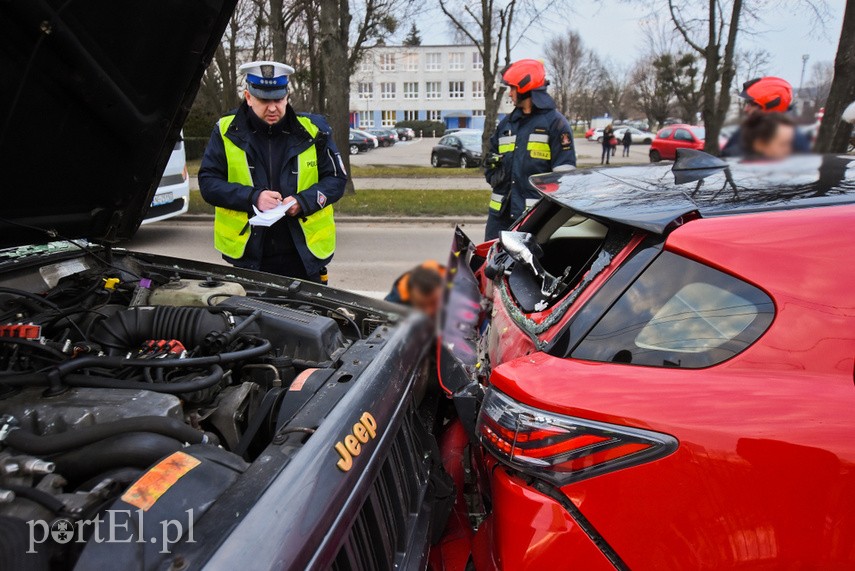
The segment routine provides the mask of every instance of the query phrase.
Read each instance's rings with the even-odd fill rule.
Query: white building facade
[[[444,123],[447,128],[468,128],[483,129],[485,105],[483,79],[483,62],[477,46],[472,45],[378,46],[369,49],[352,78],[350,97],[350,122],[352,127],[367,128],[394,127],[397,122],[408,120],[430,120]],[[500,109],[500,116],[510,111],[510,104],[505,101]]]

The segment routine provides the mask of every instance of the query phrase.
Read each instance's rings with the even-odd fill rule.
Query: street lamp
[[[803,64],[802,65],[800,81],[799,88],[799,95],[801,98],[803,88],[804,80],[805,75],[806,65],[809,59],[809,54],[802,54],[802,60]]]

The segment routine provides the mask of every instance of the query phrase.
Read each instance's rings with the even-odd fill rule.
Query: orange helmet
[[[739,95],[749,102],[757,105],[765,112],[785,112],[789,110],[793,97],[793,90],[791,84],[785,80],[781,78],[769,76],[751,80],[743,84],[743,90]]]
[[[548,85],[545,68],[542,62],[532,59],[522,59],[511,64],[503,70],[502,75],[503,82],[508,85],[516,88],[518,93],[523,94]]]

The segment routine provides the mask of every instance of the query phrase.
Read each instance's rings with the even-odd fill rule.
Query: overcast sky
[[[547,40],[569,28],[579,31],[586,46],[596,50],[601,57],[606,57],[621,65],[630,66],[644,46],[645,38],[640,22],[649,16],[651,9],[640,2],[628,2],[624,0],[570,0],[573,10],[568,13],[553,13],[544,18],[541,27],[530,30],[531,40],[524,40],[513,53],[513,59],[528,57],[542,59]],[[833,61],[842,24],[845,0],[826,0],[829,18],[824,28],[812,26],[803,0],[782,0],[778,2],[767,2],[768,8],[754,35],[740,35],[739,49],[749,49],[759,46],[768,50],[772,56],[769,73],[783,77],[797,87],[800,79],[803,53],[810,55],[804,82],[810,82],[810,66],[817,61]],[[437,8],[419,20],[423,43],[448,43],[450,38],[443,14]],[[426,26],[423,22],[442,22],[441,25]]]

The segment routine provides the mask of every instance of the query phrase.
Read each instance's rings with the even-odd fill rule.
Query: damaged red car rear
[[[434,567],[452,569],[470,563],[477,569],[590,569],[852,568],[855,563],[855,446],[851,437],[855,429],[855,307],[852,227],[855,222],[855,175],[852,156],[800,156],[779,163],[725,162],[692,150],[670,164],[544,175],[532,179],[545,198],[496,243],[474,246],[458,233],[440,353],[442,380],[460,412],[459,436],[442,442],[447,467],[459,459],[466,468],[452,473],[461,489],[450,528],[433,553]]]

